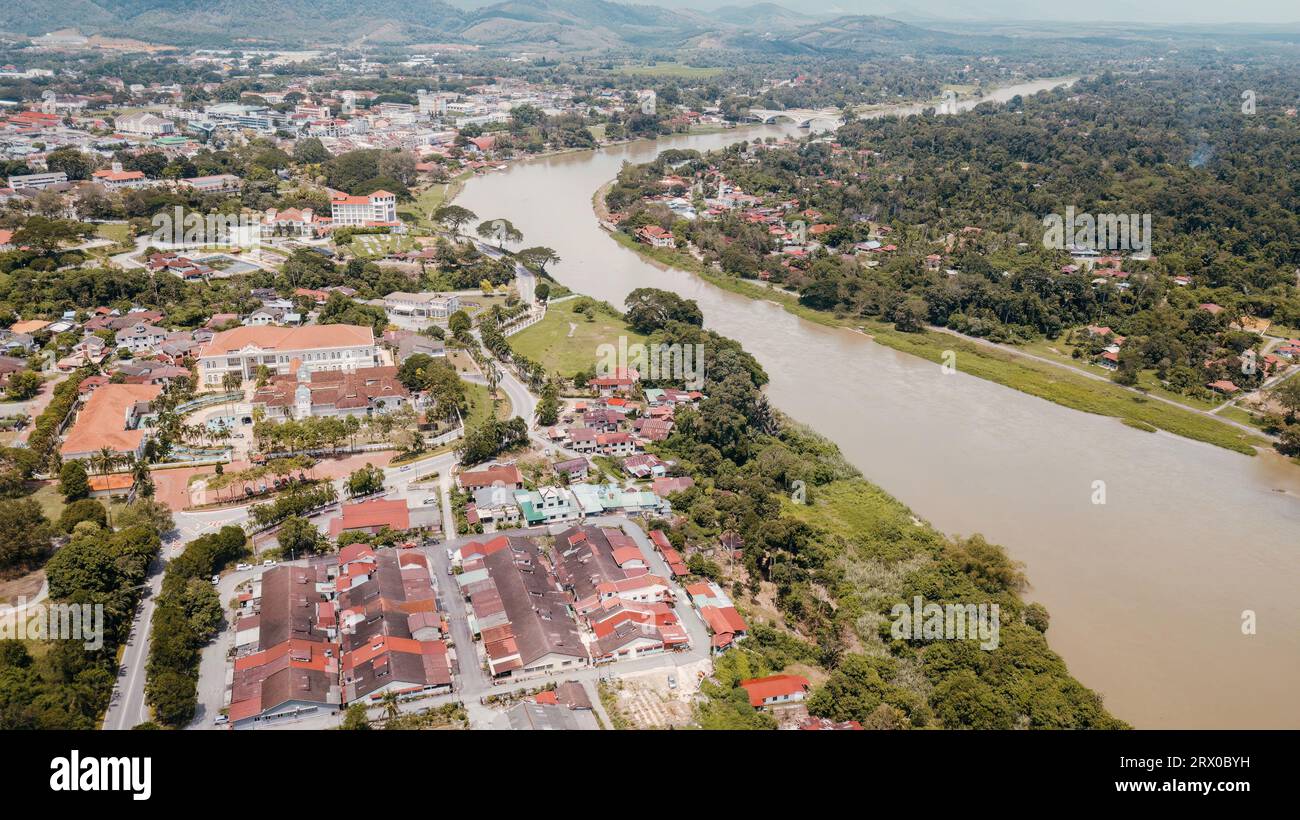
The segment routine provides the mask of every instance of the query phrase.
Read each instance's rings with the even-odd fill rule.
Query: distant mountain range
[[[977,11],[968,0],[788,0],[796,9],[770,1],[745,4],[744,0],[647,0],[643,3],[600,0],[262,0],[12,0],[0,6],[0,32],[33,36],[72,26],[87,34],[102,34],[189,46],[245,44],[314,45],[451,42],[534,49],[560,48],[589,50],[691,46],[789,51],[837,51],[887,53],[920,46],[968,51],[981,45],[970,37],[980,18],[1008,20],[1062,19],[1063,9],[1027,0],[981,0]],[[1122,0],[1099,0],[1091,22],[1106,19]],[[1146,0],[1146,13],[1186,0]],[[1237,0],[1246,8],[1265,0]]]
[[[957,37],[877,17],[850,16],[827,18],[805,14],[770,1],[750,5],[722,4],[707,11],[596,0],[510,0],[488,3],[483,0],[382,0],[58,0],[12,0],[0,8],[0,31],[32,36],[74,26],[84,34],[99,34],[181,45],[341,45],[455,42],[492,47],[585,49],[667,48],[705,44],[711,47],[789,51],[858,50],[869,43],[878,48],[885,39],[900,45],[957,41]]]

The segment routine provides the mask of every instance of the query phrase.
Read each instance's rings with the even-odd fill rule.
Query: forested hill
[[[0,9],[0,30],[34,36],[70,26],[86,34],[103,34],[167,44],[190,45],[374,45],[429,42],[453,42],[487,46],[502,45],[583,50],[617,49],[632,46],[660,48],[695,47],[803,51],[913,48],[920,44],[958,49],[967,38],[940,33],[878,17],[840,17],[826,22],[770,3],[749,7],[728,7],[709,12],[597,0],[509,0],[462,9],[441,0],[414,0],[398,3],[374,0],[73,0],[55,5],[44,0],[18,0]]]

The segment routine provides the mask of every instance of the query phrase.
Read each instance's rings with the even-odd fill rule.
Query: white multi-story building
[[[429,292],[412,293],[406,292],[393,292],[384,297],[384,307],[389,314],[444,320],[460,309],[459,298],[455,293],[444,294]]]
[[[446,116],[447,110],[448,96],[444,94],[432,93],[426,90],[422,89],[417,92],[417,96],[419,113],[425,116]]]
[[[51,186],[68,182],[67,174],[62,171],[9,176],[9,187],[15,190],[26,189],[43,189]]]
[[[144,111],[119,116],[115,120],[115,130],[121,133],[154,136],[173,134],[176,130],[175,125],[172,121]]]
[[[338,191],[331,197],[331,214],[333,223],[337,226],[377,226],[398,224],[396,212],[396,194],[381,190],[364,196],[352,196]]]
[[[188,178],[181,180],[181,184],[202,193],[228,193],[239,192],[242,187],[242,178],[232,174],[217,174],[205,176]]]
[[[110,190],[118,190],[143,187],[152,184],[142,171],[125,171],[120,162],[113,162],[110,169],[97,170],[92,173],[92,181],[101,185]]]
[[[244,326],[219,333],[199,351],[198,360],[201,385],[209,387],[220,386],[226,373],[235,373],[245,380],[255,378],[259,367],[265,365],[274,374],[297,373],[301,367],[308,373],[320,371],[349,371],[377,366],[382,363],[371,327],[336,324],[295,327],[259,326]]]

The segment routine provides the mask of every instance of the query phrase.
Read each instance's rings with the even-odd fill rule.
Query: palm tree
[[[399,702],[397,695],[392,690],[384,693],[381,699],[381,704],[385,718],[390,720],[397,717],[400,713]]]
[[[98,470],[101,474],[106,474],[110,472],[117,463],[117,456],[111,448],[104,445],[92,459]]]
[[[222,376],[222,386],[228,396],[232,394],[242,386],[243,381],[239,373],[227,372]],[[228,413],[230,409],[230,399],[226,401]]]
[[[132,475],[133,485],[137,494],[146,498],[152,497],[154,493],[154,487],[147,463],[142,459],[132,459],[133,463]]]

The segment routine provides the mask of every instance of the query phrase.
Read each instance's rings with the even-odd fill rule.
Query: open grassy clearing
[[[574,310],[585,301],[574,299],[550,306],[545,319],[510,338],[511,347],[519,353],[542,364],[548,372],[558,372],[565,376],[592,369],[597,364],[599,347],[603,344],[618,346],[620,337],[625,337],[628,346],[646,341],[646,337],[630,329],[622,319],[597,308],[594,312],[594,321]]]

